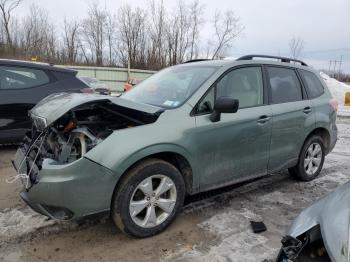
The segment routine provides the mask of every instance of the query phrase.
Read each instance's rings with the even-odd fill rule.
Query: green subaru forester
[[[91,94],[54,94],[41,101],[29,113],[33,121],[33,129],[17,152],[13,163],[24,185],[21,197],[35,211],[55,219],[70,220],[101,212],[109,211],[116,225],[125,232],[136,237],[147,237],[161,232],[173,221],[183,204],[185,196],[248,180],[286,169],[295,177],[304,181],[310,181],[319,175],[326,155],[333,149],[337,138],[336,115],[337,105],[319,74],[307,66],[304,62],[287,58],[250,55],[237,60],[203,61],[193,61],[164,69],[140,83],[119,97],[113,97]]]

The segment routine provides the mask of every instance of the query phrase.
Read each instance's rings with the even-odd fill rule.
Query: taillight
[[[90,88],[84,88],[79,90],[81,91],[79,92],[86,93],[94,93],[94,90]]]
[[[338,103],[336,99],[332,98],[329,102],[330,105],[334,110],[336,113],[338,109]]]

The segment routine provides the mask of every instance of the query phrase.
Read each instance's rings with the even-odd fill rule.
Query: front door
[[[201,191],[207,189],[241,180],[245,180],[255,176],[266,174],[269,157],[269,151],[272,115],[270,106],[265,104],[262,71],[261,67],[257,66],[250,66],[232,70],[221,77],[200,102],[198,105],[196,113],[196,129],[194,138],[196,147],[195,153],[201,175],[200,182]],[[229,96],[239,100],[239,110],[235,113],[221,114],[221,121],[213,123],[209,118],[215,99],[221,96]]]

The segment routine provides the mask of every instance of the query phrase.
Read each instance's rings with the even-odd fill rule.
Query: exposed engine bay
[[[32,131],[27,134],[22,145],[17,152],[16,159],[13,163],[18,173],[16,177],[20,177],[25,184],[27,189],[37,182],[37,175],[42,168],[44,159],[49,159],[51,164],[57,165],[66,164],[77,160],[82,157],[93,148],[100,143],[115,131],[121,129],[130,128],[155,122],[162,111],[151,113],[145,112],[130,108],[124,107],[106,100],[99,100],[82,104],[71,109],[49,125],[43,128],[43,117],[32,115],[33,121],[33,126]]]
[[[51,125],[44,130],[43,132],[39,133],[34,125],[30,139],[31,140],[38,136],[42,136],[36,143],[36,148],[42,143],[40,150],[41,158],[50,158],[62,164],[71,162],[80,158],[116,130],[129,128],[154,122],[158,118],[154,115],[151,115],[146,113],[130,109],[124,108],[106,101],[97,101],[81,105],[71,110],[58,119]]]

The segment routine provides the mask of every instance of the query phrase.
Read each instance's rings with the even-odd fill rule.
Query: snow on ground
[[[332,95],[338,102],[339,107],[338,110],[338,115],[343,116],[350,116],[350,106],[346,106],[344,105],[345,101],[345,94],[346,92],[350,92],[350,85],[341,82],[333,78],[322,72],[320,72],[321,77],[323,78],[327,85]]]
[[[233,192],[229,192],[212,200],[204,200],[215,202],[215,208],[208,212],[208,218],[197,226],[217,237],[212,241],[205,240],[191,249],[181,249],[165,257],[165,261],[196,261],[200,262],[213,261],[228,261],[247,262],[274,261],[279,250],[281,237],[285,235],[289,226],[294,218],[305,208],[324,195],[334,190],[338,186],[347,182],[350,178],[350,164],[348,160],[350,156],[350,124],[341,121],[338,125],[339,131],[339,140],[333,152],[326,157],[325,166],[319,178],[307,183],[294,181],[285,172],[243,186]],[[260,234],[254,234],[250,226],[250,220],[259,221],[264,221],[267,227],[267,231]]]
[[[48,227],[53,225],[56,223],[52,220],[47,220],[47,218],[34,212],[29,207],[25,207],[20,209],[12,209],[8,208],[0,212],[0,242],[10,242],[16,240],[32,233],[42,228]]]
[[[45,235],[57,232],[62,232],[66,230],[71,230],[79,226],[75,223],[68,223],[51,220],[46,217],[39,214],[35,212],[27,206],[20,208],[7,208],[1,211],[0,212],[0,248],[3,244],[16,243],[22,240],[30,239],[34,235]]]

